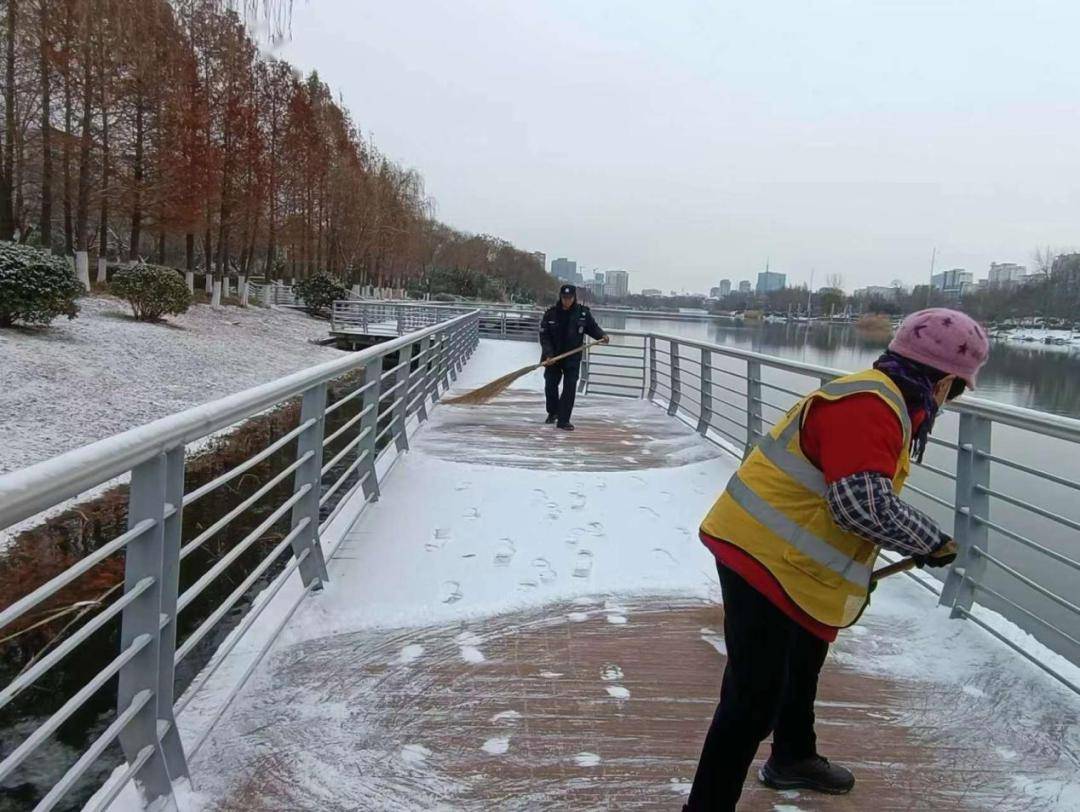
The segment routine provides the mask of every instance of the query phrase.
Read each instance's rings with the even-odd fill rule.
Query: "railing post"
[[[748,456],[759,440],[763,435],[762,429],[763,425],[760,406],[761,394],[761,371],[760,362],[753,360],[747,360],[747,401],[746,408],[747,430],[747,440],[744,452],[744,459]]]
[[[711,351],[702,348],[700,361],[701,371],[700,413],[697,428],[698,433],[705,437],[711,422],[711,410],[712,406],[711,393],[712,372],[711,365]]]
[[[978,551],[988,551],[988,526],[975,519],[974,514],[989,519],[990,497],[985,491],[990,485],[990,460],[982,454],[989,454],[991,447],[992,421],[970,413],[961,413],[959,424],[953,537],[959,548],[957,559],[949,569],[940,598],[940,604],[950,606],[952,617],[963,617],[963,612],[970,609],[974,600],[974,589],[984,573],[986,563]]]
[[[578,389],[579,393],[586,393],[588,384],[590,371],[590,360],[591,350],[583,351],[583,355],[578,384]]]
[[[129,529],[146,520],[152,520],[154,525],[132,540],[125,549],[125,592],[132,591],[143,579],[152,578],[153,584],[122,610],[120,647],[124,651],[139,639],[149,638],[149,642],[119,670],[117,704],[119,712],[128,708],[134,699],[145,692],[154,693],[153,700],[146,703],[118,736],[127,762],[132,764],[147,747],[153,748],[153,754],[135,777],[149,801],[170,795],[171,784],[161,748],[158,743],[158,705],[161,701],[159,671],[161,656],[161,621],[163,574],[164,519],[166,499],[166,454],[158,454],[132,470],[129,494],[128,523]]]
[[[670,384],[671,394],[667,412],[670,415],[676,415],[678,411],[681,401],[681,376],[679,362],[679,345],[677,341],[669,340],[670,375],[671,373]]]
[[[298,557],[306,550],[311,551],[299,568],[304,587],[317,580],[320,588],[328,579],[324,557],[319,538],[321,486],[327,386],[325,382],[311,387],[303,392],[300,419],[301,424],[313,419],[315,423],[300,433],[297,443],[297,458],[301,457],[310,451],[313,455],[297,468],[294,474],[294,493],[305,485],[311,485],[310,489],[293,507],[291,515],[291,530],[295,530],[305,518],[309,520],[304,529],[296,534],[291,545],[294,554]]]
[[[421,381],[419,389],[419,402],[416,414],[420,423],[427,420],[427,407],[426,403],[430,388],[431,375],[430,371],[431,359],[428,350],[432,345],[433,337],[427,336],[419,341],[419,357],[417,373]]]
[[[393,410],[392,419],[397,425],[395,440],[395,444],[398,451],[407,451],[409,447],[406,432],[407,409],[409,385],[412,378],[411,371],[412,361],[416,354],[417,343],[413,343],[399,351],[399,362],[400,366],[395,375],[395,383],[397,387],[394,391],[394,398],[401,401]]]
[[[648,359],[649,369],[648,400],[653,401],[657,390],[657,384],[658,370],[656,340],[651,334],[648,338]]]
[[[176,725],[173,707],[174,702],[175,656],[177,629],[177,604],[179,588],[180,553],[182,529],[185,464],[185,449],[183,444],[165,453],[165,501],[172,514],[165,519],[163,533],[161,615],[168,619],[160,633],[157,700],[157,719],[169,723],[162,740],[162,747],[170,779],[175,780],[188,775],[186,758]]]
[[[360,433],[367,432],[365,439],[357,450],[358,454],[367,453],[366,463],[362,467],[361,477],[365,477],[362,487],[367,501],[377,501],[380,495],[375,466],[376,454],[375,438],[378,433],[378,417],[381,389],[382,358],[377,358],[368,362],[363,369],[363,386],[373,382],[375,384],[366,390],[362,396],[361,409],[364,413],[359,425]]]

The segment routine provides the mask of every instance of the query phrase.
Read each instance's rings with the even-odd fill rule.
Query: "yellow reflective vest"
[[[854,624],[867,604],[872,568],[878,552],[877,545],[839,528],[831,518],[826,498],[827,486],[823,474],[802,452],[800,433],[811,403],[817,399],[833,401],[859,394],[873,394],[881,398],[896,414],[903,428],[903,448],[893,478],[894,490],[899,493],[910,471],[911,423],[903,397],[897,386],[883,373],[873,370],[835,379],[796,404],[748,456],[702,523],[702,532],[735,545],[766,567],[796,604],[817,621],[836,628]]]

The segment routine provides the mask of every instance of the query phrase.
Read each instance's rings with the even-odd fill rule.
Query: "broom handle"
[[[910,570],[916,566],[916,561],[912,558],[907,558],[902,560],[878,569],[872,573],[871,581],[875,582],[892,575]]]
[[[582,352],[602,343],[601,341],[595,341],[589,344],[584,344],[580,347],[551,358],[547,359],[539,364],[541,366],[550,365],[550,364],[564,359],[575,354]]]

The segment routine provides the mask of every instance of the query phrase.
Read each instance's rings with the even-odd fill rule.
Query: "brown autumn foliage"
[[[63,254],[82,249],[112,261],[139,259],[191,269],[294,278],[324,270],[348,282],[430,290],[434,271],[468,271],[496,278],[504,296],[525,299],[546,295],[554,283],[534,256],[493,237],[463,234],[434,221],[421,176],[391,160],[363,138],[350,113],[315,73],[304,78],[286,62],[261,55],[235,6],[280,30],[292,6],[289,2],[202,0],[8,0],[0,25],[4,45],[2,125],[0,129],[0,238],[37,242]]]

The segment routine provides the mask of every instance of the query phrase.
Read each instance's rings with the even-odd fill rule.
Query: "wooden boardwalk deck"
[[[657,408],[633,401],[585,398],[575,416],[578,431],[566,435],[544,425],[541,393],[522,389],[484,410],[440,406],[388,479],[380,502],[363,515],[331,565],[331,585],[305,608],[192,765],[196,788],[215,810],[451,810],[680,809],[718,694],[725,656],[710,560],[693,536],[699,517],[734,464]],[[915,584],[896,582],[860,625],[837,641],[820,683],[818,735],[821,752],[855,771],[857,788],[846,798],[773,792],[749,777],[742,807],[748,810],[1067,810],[1079,791],[1080,711],[1075,701],[966,624],[950,621]],[[937,656],[964,667],[920,675]]]

